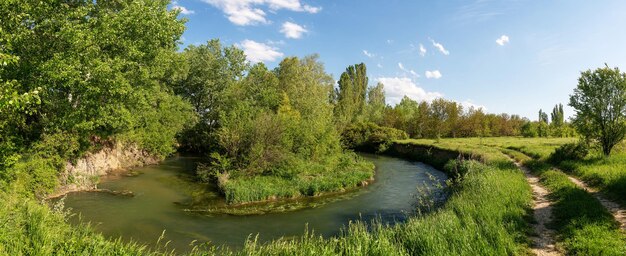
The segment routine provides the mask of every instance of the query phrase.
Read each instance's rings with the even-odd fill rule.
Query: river
[[[389,223],[403,221],[414,209],[419,186],[430,186],[437,181],[446,180],[445,174],[425,164],[407,161],[391,157],[363,154],[359,155],[375,163],[376,167],[375,182],[361,189],[341,196],[342,200],[337,200],[314,207],[292,211],[259,215],[237,216],[222,214],[207,214],[185,211],[190,208],[189,203],[200,194],[204,204],[224,205],[223,200],[212,186],[199,184],[190,180],[197,158],[185,157],[173,157],[158,165],[143,167],[132,171],[139,174],[132,177],[105,177],[97,187],[116,191],[127,190],[134,192],[133,197],[94,192],[78,192],[67,195],[64,202],[66,208],[71,208],[72,213],[71,222],[90,222],[94,229],[108,237],[134,241],[153,246],[165,229],[165,241],[170,241],[167,248],[180,252],[189,250],[191,241],[198,243],[209,242],[216,245],[227,245],[234,248],[241,247],[249,235],[259,235],[259,241],[301,235],[307,226],[317,234],[328,236],[335,235],[351,220],[369,220],[376,218]]]

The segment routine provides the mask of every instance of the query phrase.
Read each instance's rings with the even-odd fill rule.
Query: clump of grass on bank
[[[599,201],[586,191],[578,187],[568,179],[567,175],[555,170],[548,164],[540,160],[533,159],[519,152],[509,150],[507,153],[517,160],[525,163],[541,179],[541,183],[551,192],[550,196],[554,201],[553,220],[552,224],[557,231],[560,244],[568,254],[577,255],[624,255],[626,251],[626,236],[619,229],[611,214],[601,205]]]
[[[311,163],[299,165],[293,168],[299,169],[294,171],[289,175],[257,175],[251,176],[243,175],[231,177],[226,174],[218,175],[218,183],[220,190],[224,193],[227,203],[236,204],[270,200],[296,198],[304,196],[318,196],[325,193],[339,192],[359,186],[372,179],[374,175],[374,165],[355,155],[348,157],[343,157],[333,164],[319,164]]]

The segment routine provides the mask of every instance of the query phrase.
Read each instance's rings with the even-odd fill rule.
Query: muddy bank
[[[72,162],[67,162],[64,169],[59,176],[60,187],[47,198],[52,198],[61,196],[71,192],[84,191],[93,191],[98,190],[97,186],[102,176],[123,173],[129,169],[159,163],[162,159],[143,150],[134,145],[126,145],[118,142],[111,146],[105,147],[96,152],[89,153],[83,157]]]

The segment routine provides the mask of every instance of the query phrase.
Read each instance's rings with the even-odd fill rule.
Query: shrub
[[[342,135],[342,141],[345,146],[349,148],[362,150],[365,151],[373,151],[380,152],[385,151],[390,144],[395,140],[407,139],[408,135],[404,131],[388,127],[383,127],[371,122],[361,122],[352,125],[346,129]]]
[[[589,152],[589,148],[585,143],[581,142],[571,143],[565,144],[555,149],[555,151],[549,156],[548,160],[553,163],[559,163],[563,161],[570,160],[582,160],[587,156]]]

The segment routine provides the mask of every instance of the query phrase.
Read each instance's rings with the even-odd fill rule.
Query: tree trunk
[[[613,145],[611,145],[607,143],[602,145],[603,153],[606,157],[610,156],[610,154],[612,150]]]

